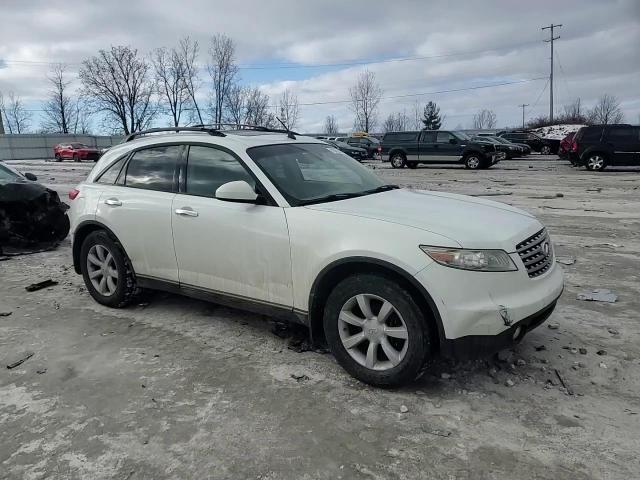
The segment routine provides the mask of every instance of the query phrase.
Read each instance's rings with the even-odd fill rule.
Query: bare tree
[[[225,102],[225,121],[236,124],[238,126],[246,121],[246,111],[247,97],[249,92],[247,87],[245,87],[239,84],[233,84],[229,90]]]
[[[0,135],[5,134],[4,122],[3,118],[6,118],[5,109],[4,98],[2,93],[0,90]]]
[[[618,100],[615,96],[604,94],[598,101],[594,107],[589,113],[589,119],[591,123],[600,124],[609,124],[622,123],[624,116]]]
[[[269,96],[265,94],[257,87],[254,87],[247,90],[246,94],[245,113],[245,119],[244,123],[261,126],[271,127],[276,125],[275,115],[269,111]]]
[[[409,129],[412,123],[410,118],[405,111],[389,114],[382,127],[384,132],[399,131],[405,131]]]
[[[423,111],[417,99],[412,107],[412,111],[409,124],[412,130],[420,130],[424,128],[424,123],[423,125],[422,117]]]
[[[368,132],[375,128],[377,120],[377,109],[383,92],[376,80],[375,73],[366,70],[360,74],[355,85],[349,89],[351,100],[351,107],[355,115],[355,120],[354,125],[356,129]]]
[[[486,109],[482,109],[473,116],[473,128],[478,129],[491,129],[495,128],[496,124],[496,114],[492,110]]]
[[[184,83],[190,100],[192,117],[199,124],[204,124],[202,113],[196,98],[196,93],[200,87],[201,82],[198,74],[199,68],[197,61],[199,50],[199,43],[187,36],[180,40],[178,47],[178,54],[182,60],[184,67]]]
[[[68,134],[72,131],[72,126],[76,121],[74,104],[75,102],[69,93],[71,81],[65,73],[68,67],[64,64],[59,63],[53,65],[47,79],[51,86],[48,97],[43,109],[44,117],[42,126],[44,130],[51,132]]]
[[[80,97],[75,101],[73,106],[74,110],[73,118],[75,122],[70,127],[74,134],[91,134],[91,111],[86,99]]]
[[[79,76],[83,86],[84,93],[96,110],[106,113],[106,120],[111,122],[116,126],[116,130],[122,131],[126,135],[146,128],[157,112],[153,100],[154,84],[150,76],[150,65],[142,58],[138,56],[138,51],[127,46],[113,46],[108,51],[100,50],[97,56],[92,57],[84,61],[80,70]]]
[[[299,111],[297,95],[288,89],[286,89],[282,94],[279,101],[279,118],[289,130],[294,130],[299,118]]]
[[[6,129],[9,134],[19,134],[26,133],[30,127],[31,123],[31,113],[26,109],[22,100],[19,96],[15,96],[13,92],[9,92],[8,99],[6,103],[3,96],[0,92],[0,111],[6,123]]]
[[[335,116],[331,115],[328,115],[325,120],[324,133],[328,135],[337,135],[339,130]]]
[[[188,105],[190,97],[185,80],[186,68],[184,59],[180,54],[179,50],[175,49],[170,50],[165,47],[155,49],[151,56],[155,77],[155,82],[158,92],[160,98],[160,102],[170,114],[172,118],[172,126],[179,126],[182,115],[184,110]]]
[[[217,34],[212,37],[209,50],[210,58],[208,69],[213,85],[212,111],[214,124],[221,124],[223,117],[223,109],[225,105],[226,97],[236,77],[238,69],[235,63],[235,45],[232,39],[223,34]]]

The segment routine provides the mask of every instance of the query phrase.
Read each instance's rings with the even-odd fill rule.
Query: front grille
[[[523,262],[528,274],[530,278],[538,277],[550,269],[553,263],[553,249],[548,235],[545,228],[543,229],[516,246],[517,252]]]

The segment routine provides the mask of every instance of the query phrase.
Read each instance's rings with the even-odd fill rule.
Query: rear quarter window
[[[580,131],[580,141],[599,141],[602,133],[602,128],[585,128]]]
[[[383,142],[385,143],[402,142],[415,141],[417,137],[417,133],[413,132],[404,132],[400,133],[389,133],[384,135]]]

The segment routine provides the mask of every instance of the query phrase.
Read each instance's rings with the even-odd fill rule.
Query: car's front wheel
[[[543,145],[540,151],[541,154],[546,155],[547,155],[551,154],[551,147],[547,145]]]
[[[89,234],[82,243],[81,252],[81,268],[85,284],[90,294],[97,302],[110,307],[119,308],[125,306],[132,300],[137,290],[135,276],[129,261],[120,244],[112,239],[105,231],[96,231]]]
[[[60,154],[56,153],[55,156],[55,161],[57,162],[61,162],[62,160],[62,156],[61,158]]]
[[[464,162],[467,169],[477,169],[481,168],[482,164],[482,160],[478,154],[475,154],[471,153],[473,154],[468,154],[465,158]]]
[[[330,294],[325,307],[323,320],[326,339],[331,350],[340,365],[354,377],[368,384],[383,387],[397,386],[414,380],[423,372],[431,353],[429,328],[419,307],[409,293],[396,282],[384,276],[371,274],[359,274],[347,278],[339,283]]]
[[[405,163],[405,159],[403,155],[398,153],[393,155],[390,160],[391,166],[394,168],[400,168],[404,167]]]

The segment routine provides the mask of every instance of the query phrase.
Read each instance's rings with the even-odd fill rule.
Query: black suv
[[[505,157],[504,153],[498,152],[493,144],[487,142],[473,141],[463,132],[424,130],[422,131],[390,132],[385,134],[382,141],[382,160],[391,162],[392,168],[401,168],[405,166],[415,169],[419,163],[463,163],[469,169],[488,168]]]
[[[380,153],[380,143],[377,139],[370,137],[341,137],[336,140],[349,144],[354,147],[363,148],[367,150],[368,158],[376,158]]]
[[[510,131],[508,132],[500,132],[497,136],[504,138],[514,143],[523,143],[529,145],[531,149],[545,155],[553,154],[557,154],[560,144],[560,140],[546,139],[539,136],[532,132],[520,131]]]
[[[580,128],[573,139],[569,154],[572,163],[583,165],[590,170],[599,171],[609,166],[640,166],[640,126],[634,126],[626,124],[616,124],[612,125],[599,125]]]

